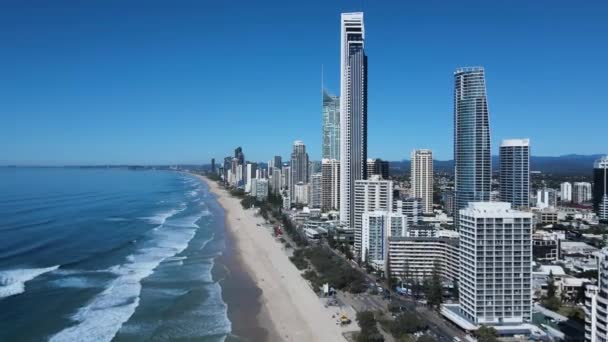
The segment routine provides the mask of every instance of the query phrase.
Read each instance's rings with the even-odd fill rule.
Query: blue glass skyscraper
[[[485,75],[483,67],[458,68],[454,74],[454,151],[455,173],[455,222],[458,228],[458,210],[467,207],[469,202],[489,201],[491,188],[491,159],[489,118],[486,92]]]

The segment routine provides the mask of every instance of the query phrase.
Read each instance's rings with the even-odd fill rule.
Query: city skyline
[[[0,164],[151,164],[200,163],[229,148],[217,134],[227,134],[239,144],[249,146],[248,159],[262,161],[273,146],[281,146],[277,153],[287,157],[289,143],[297,138],[308,142],[311,159],[321,160],[321,138],[317,128],[322,120],[318,89],[320,65],[324,65],[326,89],[338,93],[339,74],[337,41],[340,35],[333,23],[342,11],[363,10],[371,24],[372,43],[368,50],[374,62],[370,69],[369,156],[390,160],[403,160],[413,148],[432,148],[438,161],[450,159],[451,145],[449,136],[451,109],[451,71],[462,65],[484,65],[490,85],[493,136],[492,155],[498,155],[498,141],[514,136],[526,136],[535,141],[535,155],[545,156],[601,153],[601,125],[586,128],[584,135],[573,131],[569,139],[558,139],[554,133],[569,127],[571,117],[596,123],[606,113],[600,86],[608,74],[601,61],[606,59],[607,50],[595,44],[608,30],[601,18],[607,7],[602,2],[593,8],[571,7],[558,3],[551,7],[521,2],[514,6],[480,6],[467,15],[481,14],[490,30],[475,31],[472,23],[449,27],[484,43],[468,52],[453,48],[455,43],[438,32],[452,21],[466,10],[450,4],[435,13],[430,5],[368,4],[361,9],[335,5],[323,6],[314,1],[307,5],[279,4],[274,13],[296,9],[313,16],[317,24],[308,38],[309,25],[296,25],[304,18],[275,19],[266,26],[258,25],[259,9],[241,24],[253,23],[249,33],[218,32],[216,37],[199,33],[213,24],[226,25],[232,7],[217,3],[213,20],[204,15],[205,5],[185,5],[175,8],[167,20],[181,24],[170,26],[165,36],[151,38],[140,27],[155,27],[157,18],[167,11],[161,4],[142,9],[128,6],[119,10],[131,15],[115,16],[119,9],[109,4],[92,6],[102,10],[99,21],[90,20],[90,8],[77,5],[53,8],[49,19],[32,21],[36,10],[3,4],[2,23],[25,44],[4,43],[9,55],[1,67],[7,79],[2,86],[2,119],[0,126]],[[233,48],[219,44],[225,40],[246,42],[250,34],[270,37],[255,49],[266,48],[266,60],[282,61],[271,66],[257,58],[242,67],[262,67],[266,74],[239,69],[226,73],[217,58],[234,54]],[[272,140],[250,140],[243,131],[262,130],[262,123],[253,119],[261,113],[270,120],[283,120],[286,107],[289,118]],[[60,44],[50,51],[47,37],[61,40],[71,28],[70,20],[55,23],[58,19],[88,20],[82,32],[73,33],[72,44]],[[584,62],[594,73],[565,73],[560,70]],[[109,17],[127,29],[118,31],[99,31]],[[403,32],[417,32],[392,41],[395,23],[403,24]],[[204,127],[223,126],[240,121],[235,129],[206,131]],[[302,37],[307,44],[293,45],[284,35]],[[296,57],[304,47],[313,56],[302,61]],[[141,37],[141,45],[127,46],[126,40]],[[287,73],[295,61],[302,66],[302,71]],[[403,130],[430,132],[426,135],[402,134]],[[240,99],[233,107],[223,105],[235,96]],[[585,17],[585,22],[573,22],[576,12]],[[214,48],[217,54],[210,54],[201,45]],[[33,59],[40,54],[46,57],[39,63]],[[284,33],[276,32],[277,25],[284,25]],[[518,127],[515,123],[525,119],[529,123]],[[579,89],[565,84],[586,84]],[[160,73],[156,65],[168,67]],[[152,56],[142,64],[142,56]],[[253,5],[243,3],[244,11]],[[234,81],[237,74],[243,85]],[[413,53],[402,55],[405,48]],[[203,53],[207,63],[200,62]]]

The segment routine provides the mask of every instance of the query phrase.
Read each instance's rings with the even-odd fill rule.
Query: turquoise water
[[[206,186],[192,176],[173,172],[107,169],[29,168],[0,168],[0,340],[39,341],[123,341],[193,339],[205,341],[222,341],[232,331],[226,305],[222,299],[221,287],[211,274],[215,259],[225,247],[222,211],[209,193]]]

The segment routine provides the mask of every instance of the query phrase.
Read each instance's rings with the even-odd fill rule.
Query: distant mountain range
[[[591,175],[594,161],[604,155],[599,154],[589,155],[582,155],[571,154],[555,157],[531,156],[531,171],[538,171],[546,174],[567,175]],[[405,160],[401,161],[390,161],[391,174],[408,173],[410,169],[410,160]],[[444,161],[438,160],[434,160],[434,168],[435,172],[440,172],[453,173],[454,164],[453,160]],[[495,172],[499,170],[499,156],[492,156],[492,168]]]

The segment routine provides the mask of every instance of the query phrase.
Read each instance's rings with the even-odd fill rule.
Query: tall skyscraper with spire
[[[455,215],[458,216],[459,210],[467,207],[469,202],[483,202],[490,201],[491,183],[491,161],[490,138],[489,117],[486,90],[485,73],[483,67],[468,67],[457,69],[454,74],[454,151],[455,173]],[[458,217],[455,217],[455,223],[458,228]]]
[[[341,223],[349,227],[353,227],[354,217],[354,191],[355,181],[366,179],[367,141],[367,58],[364,47],[365,35],[363,17],[363,12],[341,14],[341,72],[340,121],[340,219]]]

